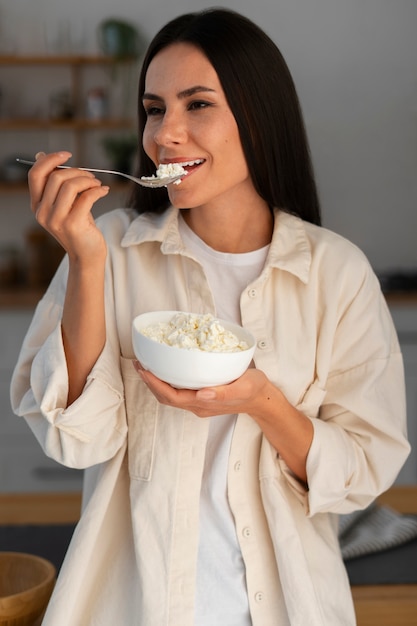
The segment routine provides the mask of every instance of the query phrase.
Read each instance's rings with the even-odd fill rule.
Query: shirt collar
[[[311,247],[304,222],[299,218],[279,210],[275,210],[275,222],[273,235],[264,271],[268,271],[271,268],[278,268],[291,273],[298,277],[302,282],[307,283],[311,264]],[[162,254],[180,254],[185,252],[185,248],[179,233],[178,222],[179,210],[171,206],[163,214],[142,214],[132,221],[121,242],[122,248],[149,242],[160,242]]]
[[[279,210],[275,210],[275,221],[274,230],[269,253],[266,264],[266,268],[273,267],[287,271],[298,277],[303,282],[307,284],[311,265],[311,246],[306,229],[306,224],[301,218]]]
[[[127,247],[148,242],[161,242],[161,251],[165,254],[172,254],[184,252],[184,246],[180,236],[178,226],[179,210],[171,207],[161,214],[152,214],[150,213],[142,214],[132,221],[125,234],[121,242],[122,247]]]

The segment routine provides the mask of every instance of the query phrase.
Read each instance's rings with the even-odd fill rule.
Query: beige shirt
[[[294,477],[248,415],[238,415],[230,452],[228,480],[229,498],[246,567],[249,601],[254,626],[351,626],[355,621],[349,587],[337,540],[337,514],[363,508],[391,485],[408,454],[402,360],[394,328],[376,278],[364,256],[355,246],[333,233],[277,211],[269,255],[262,274],[241,294],[242,323],[258,338],[254,362],[314,424],[314,439],[307,460],[308,492]],[[26,419],[47,454],[67,466],[90,469],[85,472],[90,494],[75,533],[44,620],[44,626],[100,625],[193,626],[199,500],[208,421],[185,411],[159,405],[132,367],[131,323],[134,316],[147,310],[170,309],[215,313],[212,295],[200,264],[187,253],[178,233],[178,212],[172,208],[160,216],[136,216],[133,211],[119,210],[101,217],[99,223],[109,245],[106,280],[107,341],[80,398],[65,410],[67,374],[60,327],[67,271],[65,261],[36,311],[13,376],[11,394],[14,411]]]

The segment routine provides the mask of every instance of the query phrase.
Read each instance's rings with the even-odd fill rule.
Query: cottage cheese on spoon
[[[165,179],[177,176],[183,176],[187,175],[187,170],[185,170],[183,166],[178,163],[170,163],[166,164],[160,164],[157,169],[155,175],[148,177],[143,176],[142,179],[145,180],[159,180],[163,181]],[[177,185],[181,183],[181,178],[172,183]]]

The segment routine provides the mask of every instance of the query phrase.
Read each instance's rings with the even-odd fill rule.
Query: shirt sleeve
[[[309,513],[329,511],[337,513],[346,513],[368,506],[372,500],[391,486],[409,453],[410,447],[406,439],[404,383],[401,354],[397,353],[385,359],[368,362],[331,379],[326,392],[326,400],[320,411],[320,418],[311,420],[314,428],[314,436],[307,460]]]
[[[113,456],[123,444],[126,437],[126,420],[123,397],[123,384],[120,370],[119,349],[108,331],[106,345],[90,373],[82,394],[74,403],[67,407],[68,377],[61,330],[61,321],[67,273],[65,261],[51,283],[47,292],[38,305],[26,336],[12,377],[11,388],[11,404],[16,415],[24,417],[47,455],[57,461],[69,467],[81,469],[106,461]],[[111,312],[106,312],[106,322],[110,327],[112,323]]]
[[[328,511],[343,513],[366,507],[376,497],[391,486],[409,453],[410,447],[406,437],[406,416],[405,385],[402,356],[395,329],[378,281],[370,268],[364,265],[358,289],[352,293],[352,289],[342,281],[334,317],[335,321],[329,370],[324,388],[324,396],[317,418],[312,418],[314,437],[307,461],[309,513]]]
[[[395,329],[378,281],[371,269],[363,263],[340,274],[339,283],[334,282],[332,302],[328,301],[318,335],[315,379],[297,407],[311,420],[315,432],[307,459],[308,490],[304,488],[291,474],[284,464],[280,465],[298,498],[303,502],[308,515],[326,512],[341,514],[366,507],[379,495],[392,485],[409,453],[410,446],[407,440],[405,386],[402,356]],[[356,274],[355,279],[345,278]]]

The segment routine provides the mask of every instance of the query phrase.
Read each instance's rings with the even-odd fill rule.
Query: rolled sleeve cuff
[[[307,459],[307,473],[309,486],[308,499],[308,512],[310,516],[320,512],[338,512],[339,507],[343,509],[350,486],[351,479],[354,472],[355,460],[355,453],[352,449],[352,445],[343,429],[335,425],[323,422],[319,419],[311,419],[314,430],[314,435]]]
[[[120,448],[126,436],[126,422],[123,399],[123,386],[120,375],[115,372],[114,360],[111,356],[109,346],[106,345],[88,377],[82,394],[70,406],[66,407],[68,391],[68,375],[60,324],[58,324],[34,358],[31,374],[31,393],[24,398],[22,409],[23,414],[37,416],[33,423],[39,424],[39,410],[49,426],[40,429],[43,433],[43,445],[47,454],[66,465],[81,467],[105,461]]]

